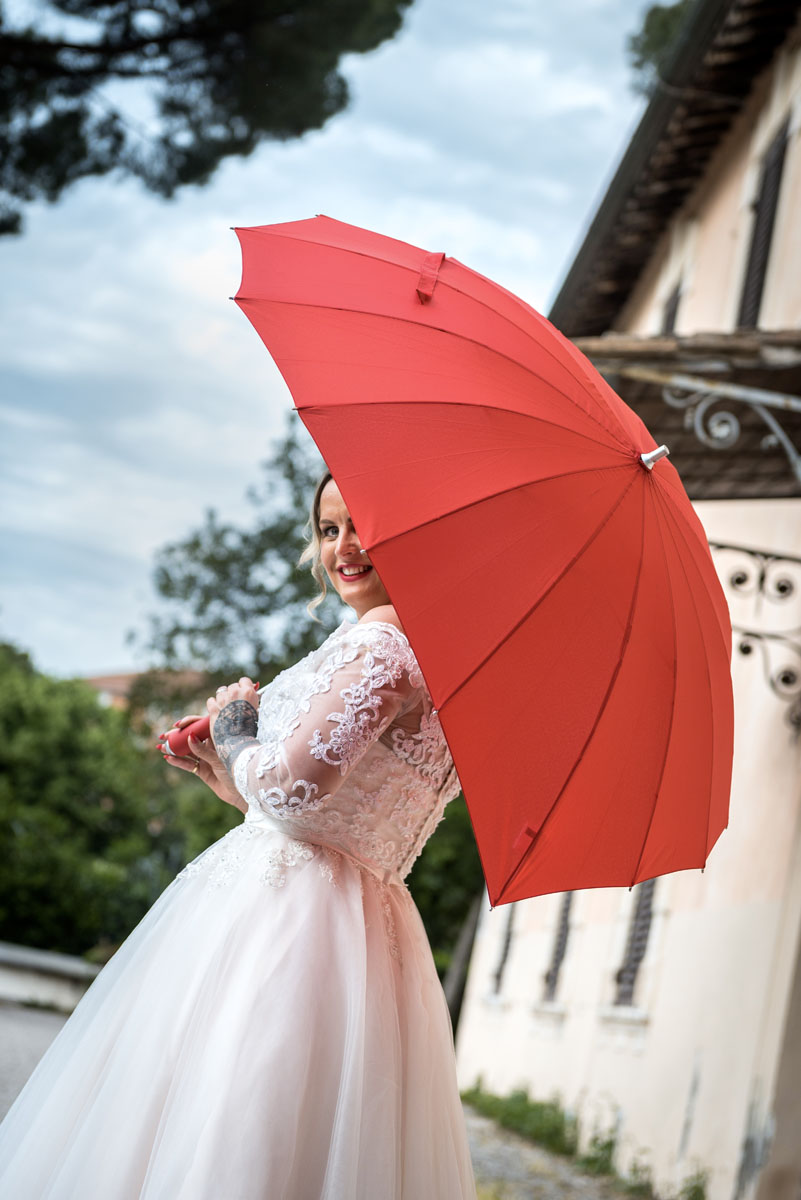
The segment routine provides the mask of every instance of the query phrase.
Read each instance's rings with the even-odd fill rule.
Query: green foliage
[[[531,1100],[526,1091],[516,1091],[503,1098],[485,1092],[479,1084],[461,1094],[464,1102],[479,1112],[491,1118],[504,1127],[560,1155],[571,1156],[575,1154],[578,1142],[578,1131],[575,1119],[567,1115],[557,1101],[544,1102]]]
[[[639,30],[627,38],[627,51],[630,65],[635,73],[633,88],[642,94],[651,95],[655,89],[660,72],[671,51],[680,27],[694,0],[678,0],[671,4],[653,4],[645,12]]]
[[[0,855],[4,864],[0,882],[0,938],[31,945],[80,953],[100,938],[112,941],[125,932],[167,881],[153,856],[154,840],[147,830],[148,812],[141,799],[147,767],[128,736],[120,713],[100,706],[93,690],[79,681],[54,681],[32,670],[13,647],[3,646],[0,655]]]
[[[647,1200],[657,1200],[650,1167],[638,1158],[632,1162],[626,1178],[617,1174],[614,1165],[617,1138],[614,1131],[594,1131],[586,1151],[579,1153],[580,1130],[576,1118],[566,1113],[557,1100],[546,1102],[530,1100],[527,1091],[518,1090],[503,1098],[485,1091],[480,1078],[474,1087],[462,1092],[462,1100],[470,1107],[530,1141],[558,1154],[573,1158],[575,1167],[589,1175],[610,1177],[616,1191]],[[675,1200],[706,1200],[708,1172],[699,1167],[683,1181]]]
[[[651,1168],[639,1159],[635,1159],[630,1165],[627,1174],[622,1183],[623,1190],[631,1196],[642,1198],[642,1200],[654,1200],[655,1196]]]
[[[90,956],[103,962],[138,922],[183,864],[242,817],[193,779],[166,770],[159,756],[132,732],[126,713],[102,706],[94,690],[80,680],[55,680],[35,671],[26,656],[8,644],[0,645],[0,859],[0,938],[24,945]]]
[[[16,670],[25,675],[30,675],[34,673],[34,665],[28,653],[21,650],[9,643],[0,643],[0,672],[4,673],[8,671]]]
[[[616,1136],[612,1133],[602,1134],[596,1131],[591,1136],[588,1148],[577,1160],[577,1165],[589,1174],[596,1175],[615,1175],[614,1158],[616,1146]]]
[[[184,185],[206,183],[224,157],[249,155],[265,139],[292,139],[321,126],[348,103],[347,85],[338,68],[343,54],[369,51],[397,32],[409,0],[201,0],[176,3],[172,0],[106,0],[43,0],[35,22],[13,24],[0,12],[0,210],[0,233],[18,232],[22,221],[18,202],[56,199],[77,179],[114,172],[135,176],[153,191],[168,198]]]
[[[443,976],[450,965],[453,948],[472,900],[483,888],[483,875],[468,812],[463,798],[459,796],[447,806],[444,818],[428,842],[413,868],[408,881],[411,892],[423,918],[438,970]]]
[[[698,1168],[690,1175],[684,1179],[679,1190],[679,1194],[680,1200],[706,1200],[708,1180],[708,1172],[701,1168]]]

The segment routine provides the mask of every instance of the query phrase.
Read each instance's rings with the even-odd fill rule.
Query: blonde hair
[[[312,502],[308,521],[305,530],[307,534],[307,543],[298,560],[298,567],[311,561],[311,573],[318,585],[318,593],[306,606],[311,617],[316,621],[321,621],[314,611],[323,601],[327,593],[327,576],[321,560],[321,542],[320,517],[321,496],[324,488],[333,477],[330,471],[326,471],[317,483]]]

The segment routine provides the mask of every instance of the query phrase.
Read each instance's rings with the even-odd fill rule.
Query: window
[[[654,888],[656,880],[650,879],[637,886],[635,904],[629,931],[624,960],[616,975],[617,992],[614,1001],[615,1005],[632,1005],[637,974],[646,951],[651,921]]]
[[[782,126],[764,156],[754,209],[754,215],[750,245],[737,324],[741,327],[753,328],[757,327],[771,246],[773,230],[779,195],[788,134],[789,117]]]
[[[572,892],[565,892],[562,899],[551,961],[547,972],[544,977],[545,986],[543,996],[543,1002],[553,1002],[556,994],[560,969],[565,956],[569,933],[569,918],[573,894]]]
[[[505,970],[509,954],[513,933],[515,910],[515,905],[510,903],[501,946],[501,952],[497,966],[492,976],[493,991],[496,995],[500,994]]]
[[[675,330],[677,315],[681,293],[681,282],[678,282],[665,303],[663,310],[661,332],[663,335],[672,334]]]

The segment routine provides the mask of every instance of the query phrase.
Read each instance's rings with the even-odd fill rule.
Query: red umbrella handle
[[[164,741],[164,746],[173,756],[182,757],[190,755],[188,742],[190,736],[202,741],[208,740],[210,733],[210,717],[207,716],[183,728],[170,730]]]

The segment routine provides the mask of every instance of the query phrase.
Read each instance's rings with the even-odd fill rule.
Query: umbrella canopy
[[[549,892],[633,883],[681,868],[701,867],[727,821],[733,739],[730,618],[702,527],[669,460],[642,461],[656,445],[643,424],[580,353],[546,319],[517,297],[453,259],[321,216],[310,220],[237,230],[243,253],[243,278],[236,300],[256,328],[291,390],[297,409],[337,482],[365,548],[387,589],[421,666],[453,755],[472,820],[492,904]]]

